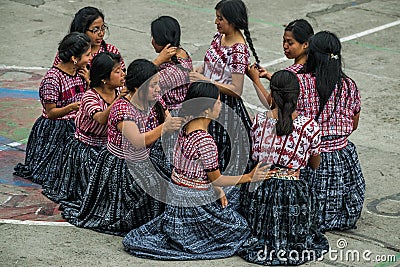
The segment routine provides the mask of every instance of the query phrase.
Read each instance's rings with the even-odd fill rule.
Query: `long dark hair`
[[[293,21],[292,21],[285,27],[284,31],[288,31],[292,32],[294,39],[301,44],[305,44],[304,43],[309,41],[310,37],[314,34],[314,31],[311,25],[307,20],[303,19],[297,19]]]
[[[293,132],[293,123],[292,114],[296,109],[297,101],[300,91],[299,83],[296,75],[288,70],[281,70],[274,73],[271,78],[270,85],[271,92],[273,99],[277,106],[278,110],[278,120],[276,126],[276,133],[278,136],[287,135]]]
[[[158,67],[150,61],[146,59],[136,59],[128,66],[127,73],[125,80],[126,85],[127,89],[131,92],[135,92],[135,94],[140,94],[142,98],[147,99],[149,84],[152,77],[158,73]],[[163,123],[165,120],[165,111],[160,102],[158,100],[153,107],[156,111],[159,123]],[[148,107],[146,102],[144,104],[145,110]],[[138,89],[138,91],[135,90]]]
[[[92,60],[92,65],[90,71],[90,85],[93,89],[93,87],[101,86],[102,84],[102,80],[105,79],[109,79],[111,74],[111,73],[117,64],[120,64],[120,60],[121,56],[119,55],[108,52],[98,53]]]
[[[255,50],[248,26],[248,15],[247,8],[243,1],[239,0],[222,0],[216,4],[215,9],[216,10],[220,11],[223,17],[226,18],[229,23],[233,24],[236,29],[243,30],[246,40],[253,55],[257,63],[261,63],[260,62],[259,58]]]
[[[341,43],[338,37],[334,33],[327,31],[321,31],[312,36],[309,41],[308,58],[305,67],[306,72],[311,73],[316,76],[316,87],[319,97],[319,110],[315,118],[317,121],[326,104],[336,87],[338,87],[338,93],[336,96],[334,109],[332,113],[334,112],[341,97],[342,79],[344,78],[348,78],[342,70],[341,51]]]
[[[66,35],[59,44],[58,50],[59,58],[63,61],[61,62],[67,63],[70,61],[72,56],[79,58],[90,48],[91,44],[90,39],[86,34],[77,32],[73,32]]]
[[[168,16],[162,16],[152,21],[151,26],[151,34],[157,44],[164,47],[168,44],[175,47],[180,47],[181,29],[179,23],[175,18]],[[181,66],[175,54],[171,59],[177,66]]]
[[[191,116],[196,117],[208,109],[212,109],[215,103],[219,96],[219,89],[212,83],[205,81],[198,81],[192,83],[189,87],[185,98],[183,102],[182,107],[179,112],[179,116],[184,117]],[[199,99],[199,101],[191,101],[189,100]]]

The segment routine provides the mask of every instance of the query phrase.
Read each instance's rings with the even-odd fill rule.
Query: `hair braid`
[[[245,28],[244,30],[244,34],[246,38],[246,40],[250,49],[252,52],[253,56],[254,56],[257,63],[260,63],[259,57],[258,56],[253,45],[253,43],[252,39],[250,35],[250,30],[249,32],[248,28]]]

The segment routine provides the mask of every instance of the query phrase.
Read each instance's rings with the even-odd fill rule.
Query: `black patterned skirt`
[[[60,201],[75,202],[80,203],[84,196],[88,184],[90,173],[94,169],[98,155],[102,147],[96,146],[91,146],[84,143],[72,136],[69,140],[64,148],[62,158],[62,162],[60,174],[56,179],[43,185],[43,194],[54,202],[59,203]]]
[[[45,118],[41,116],[37,119],[32,128],[29,136],[26,151],[25,162],[24,164],[20,163],[14,167],[14,174],[28,179],[32,179],[33,182],[40,184],[44,184],[55,179],[59,175],[62,158],[62,151],[69,137],[73,135],[75,131],[75,125],[74,120],[54,120]]]
[[[80,206],[70,202],[61,202],[62,216],[75,226],[92,229],[100,232],[117,235],[124,235],[131,230],[144,224],[158,216],[164,210],[164,204],[152,197],[143,190],[143,188],[153,188],[153,193],[158,190],[161,192],[160,179],[155,173],[150,161],[137,162],[136,164],[129,164],[123,159],[117,157],[111,153],[104,147],[99,154],[95,167],[90,176],[88,186]]]
[[[318,225],[321,231],[336,230],[344,230],[356,228],[356,223],[361,214],[365,195],[365,182],[355,146],[352,142],[348,141],[348,145],[343,149],[331,152],[325,152],[321,153],[321,163],[318,169],[314,170],[307,168],[302,171],[301,175],[308,181],[309,187],[313,190],[317,200],[317,204],[316,216],[318,221]]]
[[[211,121],[208,130],[217,144],[219,161],[219,169],[226,175],[239,175],[249,171],[255,166],[255,162],[252,159],[250,154],[251,144],[250,131],[252,123],[248,113],[241,98],[238,98],[220,93],[222,103],[221,110],[219,117],[216,121]]]
[[[247,261],[263,265],[297,265],[302,264],[308,261],[316,260],[329,250],[329,244],[327,240],[318,230],[313,220],[312,213],[315,206],[312,202],[314,198],[310,196],[310,192],[306,181],[302,180],[288,180],[272,178],[271,179],[258,183],[258,187],[254,188],[257,184],[245,184],[241,189],[241,213],[247,219],[252,232],[252,237],[247,240],[237,254]]]
[[[216,201],[209,201],[214,197],[213,193],[208,190],[193,190],[183,187],[175,186],[169,192],[169,203],[173,202],[175,205],[167,205],[165,211],[158,217],[144,225],[128,233],[122,241],[126,251],[135,256],[145,258],[164,260],[192,260],[213,259],[229,257],[235,254],[237,250],[247,238],[250,233],[246,220],[237,212],[229,206],[224,208]],[[200,202],[209,203],[200,205]],[[170,199],[172,194],[174,199]],[[177,204],[182,201],[182,205]]]

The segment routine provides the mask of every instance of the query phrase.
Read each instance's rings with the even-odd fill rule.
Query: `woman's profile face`
[[[91,49],[90,45],[88,49],[88,50],[83,53],[79,59],[76,65],[77,68],[81,68],[85,67],[89,63],[92,58]]]
[[[161,90],[159,86],[159,75],[157,74],[153,76],[149,82],[148,92],[148,96],[147,101],[150,102],[154,102],[159,100],[161,95],[160,94]]]
[[[222,34],[225,34],[231,32],[235,30],[234,26],[225,18],[219,10],[216,10],[216,16],[215,23],[217,27],[217,31]]]
[[[303,44],[297,41],[294,36],[292,32],[293,31],[285,31],[283,37],[283,47],[285,56],[289,59],[295,59],[307,53],[308,42],[303,43]]]
[[[125,82],[125,74],[121,67],[121,63],[117,63],[114,67],[110,74],[109,81],[109,85],[115,88],[124,86]]]

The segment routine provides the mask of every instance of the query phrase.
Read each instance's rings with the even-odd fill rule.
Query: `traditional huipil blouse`
[[[320,131],[317,123],[312,119],[299,115],[293,121],[293,131],[291,134],[282,136],[277,136],[275,132],[275,127],[277,120],[273,118],[268,118],[265,113],[259,113],[256,117],[252,128],[251,135],[253,143],[252,152],[253,160],[277,164],[294,169],[301,169],[307,166],[310,156],[319,154],[321,140]]]
[[[292,65],[291,65],[285,68],[285,70],[287,70],[292,72],[296,74],[305,66],[301,64],[294,64]]]
[[[40,100],[43,107],[42,115],[44,118],[48,118],[45,108],[45,104],[54,103],[58,109],[59,108],[64,107],[72,103],[80,101],[87,87],[87,84],[83,77],[78,74],[72,76],[69,74],[56,67],[50,68],[41,82],[39,89]],[[77,111],[74,110],[70,112],[62,117],[56,119],[63,120],[74,119]]]
[[[188,58],[177,58],[181,66],[177,66],[174,62],[167,62],[160,65],[160,69],[159,74],[160,78],[159,81],[159,85],[162,91],[162,98],[169,110],[176,109],[180,107],[186,96],[189,84],[190,84],[189,76],[189,72],[193,70],[192,60],[189,56]]]
[[[134,106],[125,98],[121,98],[115,102],[111,109],[108,124],[108,137],[107,148],[111,153],[120,158],[128,158],[133,161],[139,161],[147,159],[150,153],[150,147],[141,148],[137,149],[124,137],[122,132],[118,130],[117,125],[123,121],[133,121],[139,129],[140,133],[144,133],[156,128],[159,124],[156,111],[154,108],[149,107],[147,111],[142,111]]]
[[[76,129],[75,134],[75,138],[86,144],[93,146],[105,146],[107,143],[107,124],[101,124],[92,118],[97,112],[101,112],[108,108],[110,104],[105,101],[94,89],[89,89],[84,95],[81,100],[81,104],[80,108],[77,113],[75,120]],[[118,94],[118,90],[115,90],[117,96]]]
[[[354,81],[350,78],[342,79],[341,89],[337,85],[330,97],[318,119],[322,137],[329,136],[336,136],[337,138],[323,141],[321,145],[321,152],[328,152],[341,149],[347,146],[348,142],[348,137],[353,131],[353,116],[360,112],[361,104],[360,94]],[[318,113],[319,107],[319,98],[316,86],[316,78],[311,74],[298,74],[300,85],[300,95],[298,99],[297,109],[298,113],[310,118],[315,118]],[[338,95],[339,97],[339,101],[334,102]]]
[[[245,74],[249,63],[250,53],[247,45],[240,43],[235,44],[229,47],[221,45],[221,40],[223,35],[220,33],[216,33],[213,39],[210,47],[207,51],[205,55],[204,62],[204,76],[208,77],[218,82],[226,84],[230,84],[232,81],[232,73],[236,73]]]
[[[203,130],[197,130],[187,133],[183,129],[180,133],[175,147],[174,162],[175,167],[171,178],[173,182],[179,185],[199,189],[210,189],[210,181],[207,175],[207,172],[218,170],[218,153],[216,144],[211,135],[207,132]]]

